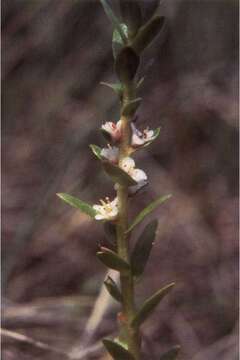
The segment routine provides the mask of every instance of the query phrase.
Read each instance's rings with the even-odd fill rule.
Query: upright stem
[[[134,287],[134,282],[131,270],[127,272],[120,272],[120,276],[121,290],[123,299],[122,310],[122,316],[120,317],[121,325],[121,329],[129,350],[136,360],[140,360],[140,352],[139,331],[131,327],[131,322],[135,314]],[[128,188],[124,186],[119,185],[117,192],[119,212],[119,217],[117,229],[117,237],[118,253],[124,260],[129,261],[129,237],[126,233],[128,225]],[[130,117],[121,116],[122,142],[121,141],[119,162],[120,166],[122,159],[128,155],[129,146],[131,141],[131,130]],[[122,107],[129,101],[135,98],[135,92],[134,83],[130,83],[124,90]]]

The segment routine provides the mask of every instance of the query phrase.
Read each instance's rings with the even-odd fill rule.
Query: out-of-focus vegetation
[[[105,276],[105,270],[95,256],[99,243],[104,244],[105,240],[101,227],[77,211],[62,204],[56,196],[55,192],[68,192],[92,203],[109,193],[110,185],[88,147],[88,143],[105,143],[96,129],[105,121],[118,120],[119,108],[114,94],[98,82],[113,80],[113,62],[110,43],[112,29],[98,1],[82,0],[5,0],[2,4],[2,260],[2,282],[3,328],[49,345],[50,350],[3,333],[2,356],[4,360],[53,359],[68,358],[70,353],[80,359],[106,359],[103,349],[98,344],[102,336],[116,332],[114,315],[118,305],[109,301],[104,294],[99,298],[100,285]],[[176,280],[175,294],[159,306],[158,311],[146,324],[144,348],[148,354],[147,359],[157,359],[161,352],[178,342],[182,348],[180,360],[236,360],[238,356],[237,336],[238,252],[237,222],[238,218],[238,46],[238,2],[234,0],[171,0],[162,2],[160,10],[169,20],[169,31],[162,46],[155,44],[147,50],[141,67],[148,73],[140,95],[144,98],[137,118],[138,126],[162,127],[159,139],[145,152],[137,154],[137,160],[151,175],[150,184],[134,202],[132,215],[146,204],[146,200],[162,194],[173,193],[173,198],[156,212],[159,222],[158,237],[141,285],[138,289],[139,300],[144,299],[160,286]],[[84,358],[86,347],[91,349]],[[114,6],[117,11],[117,0],[113,0]]]

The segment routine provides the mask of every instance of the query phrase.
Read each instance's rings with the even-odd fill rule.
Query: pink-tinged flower
[[[121,121],[120,119],[117,123],[109,122],[107,122],[101,126],[101,129],[107,132],[110,136],[112,140],[116,142],[120,140],[121,138]]]
[[[96,210],[97,214],[95,215],[95,219],[98,220],[115,220],[118,214],[118,200],[116,197],[111,203],[108,197],[106,197],[105,200],[100,200],[101,205],[93,205],[93,209]]]
[[[135,168],[135,161],[130,157],[126,157],[121,161],[120,166],[125,172],[126,172],[138,183],[146,182],[147,180],[147,176],[145,172],[143,170]]]
[[[132,130],[132,134],[131,145],[134,147],[142,146],[154,140],[156,136],[155,132],[153,130],[149,130],[149,128],[147,128],[142,132],[137,129],[133,123],[131,123]]]
[[[108,148],[103,148],[100,153],[100,156],[106,159],[110,162],[116,164],[118,163],[119,153],[119,149],[116,147],[111,147],[108,143]]]

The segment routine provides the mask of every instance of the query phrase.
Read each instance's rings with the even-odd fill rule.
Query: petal
[[[117,208],[113,208],[115,209],[112,209],[111,213],[109,213],[109,217],[114,218],[116,217],[118,213],[118,209]]]
[[[97,211],[97,212],[101,212],[103,209],[104,208],[100,205],[93,205],[93,209]]]
[[[151,141],[154,137],[154,131],[152,130],[147,130],[149,131],[145,130],[145,141]]]
[[[123,170],[127,172],[132,168],[134,168],[135,164],[134,160],[133,159],[129,157],[124,157],[126,158],[122,159],[121,165],[120,165]]]
[[[116,207],[118,204],[118,198],[116,197],[111,203],[112,208],[113,207]]]
[[[137,134],[133,134],[132,136],[132,140],[131,140],[133,147],[134,145],[136,146],[143,145],[145,141],[138,136]]]
[[[147,176],[145,172],[143,170],[139,169],[134,169],[131,173],[132,178],[136,181],[139,182],[143,180],[147,180]]]
[[[105,218],[105,217],[99,214],[97,214],[96,216],[95,214],[95,219],[98,220],[106,219]]]

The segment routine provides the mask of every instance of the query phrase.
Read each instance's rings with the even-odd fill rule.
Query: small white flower
[[[100,155],[101,156],[105,158],[110,162],[115,164],[118,163],[119,151],[120,150],[116,147],[111,147],[108,143],[108,148],[104,148],[101,150]]]
[[[126,172],[138,183],[146,182],[147,180],[147,176],[145,172],[143,170],[135,168],[135,164],[134,160],[130,157],[125,157],[121,162],[120,167]]]
[[[132,136],[131,143],[133,147],[141,146],[153,140],[154,140],[155,135],[153,130],[149,130],[149,128],[147,128],[142,132],[137,129],[133,123],[131,123],[132,131]]]
[[[93,209],[96,210],[97,214],[95,215],[95,219],[98,220],[115,220],[118,214],[118,200],[116,197],[111,203],[108,197],[107,196],[104,202],[104,200],[100,200],[101,205],[93,205]]]
[[[109,122],[107,122],[100,127],[108,133],[109,133],[113,141],[119,141],[121,137],[121,121],[120,119],[117,123]]]

